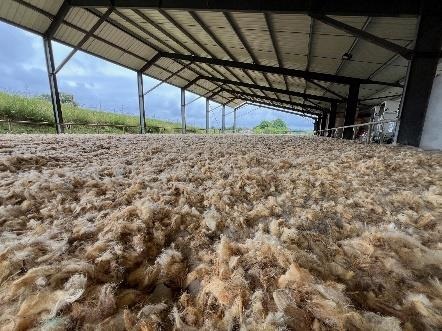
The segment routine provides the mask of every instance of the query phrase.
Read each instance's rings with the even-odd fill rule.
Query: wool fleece
[[[1,135],[0,140],[0,330],[337,330],[442,330],[442,154],[403,147],[371,145],[317,137],[239,135],[135,135],[117,136],[95,135]]]

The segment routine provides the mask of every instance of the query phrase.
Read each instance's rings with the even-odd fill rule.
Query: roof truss
[[[353,16],[391,17],[398,16],[414,16],[418,15],[423,11],[436,14],[442,14],[442,5],[440,1],[436,0],[413,0],[397,1],[373,0],[367,1],[331,0],[281,0],[277,1],[259,0],[236,1],[216,0],[207,1],[201,0],[164,0],[160,1],[156,0],[70,0],[71,5],[75,6],[90,7],[100,7],[111,6],[127,8],[173,9],[184,10],[227,11],[258,12],[266,12],[308,14],[312,13],[330,15]],[[429,4],[433,5],[432,9]]]

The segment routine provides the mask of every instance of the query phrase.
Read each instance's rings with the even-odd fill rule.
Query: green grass
[[[42,126],[23,124],[11,123],[11,132],[16,133],[55,133],[54,122],[52,107],[51,103],[38,97],[28,97],[0,92],[0,119],[20,120],[24,120],[36,122],[49,122],[49,124]],[[118,125],[137,126],[139,121],[138,116],[134,116],[101,111],[97,111],[71,106],[63,103],[62,108],[64,123],[89,124],[103,124]],[[154,119],[147,119],[147,127],[160,127],[164,128],[166,133],[178,132],[176,129],[181,127],[181,123],[175,123],[167,121]],[[82,126],[73,126],[65,130],[69,133],[97,133],[97,128]],[[123,133],[123,128],[105,127],[100,127],[98,133]],[[4,133],[9,131],[9,127],[7,123],[0,123],[0,132]],[[127,128],[125,132],[137,133],[139,128]],[[191,130],[196,128],[190,127]]]

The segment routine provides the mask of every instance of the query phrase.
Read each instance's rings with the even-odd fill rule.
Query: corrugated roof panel
[[[334,59],[319,57],[311,57],[310,60],[310,70],[316,72],[328,73],[332,73],[334,74],[338,68],[340,61],[340,59]]]
[[[362,63],[351,61],[346,61],[345,64],[340,72],[340,74],[345,76],[351,74],[353,78],[354,77],[358,78],[365,79],[370,76],[373,72],[379,68],[379,64],[373,63]]]
[[[307,64],[307,59],[308,61],[307,55],[299,55],[287,53],[284,53],[282,57],[283,59],[283,67],[288,68],[300,70],[304,70]]]
[[[202,48],[197,45],[191,40],[182,32],[159,11],[155,10],[143,10],[142,12],[157,24],[161,26],[162,28],[166,30],[183,44],[193,51],[193,53],[203,56],[209,56]],[[167,15],[170,13],[167,11],[163,12]]]
[[[240,30],[250,48],[252,53],[260,60],[260,63],[266,63],[270,65],[277,65],[278,63],[271,38],[264,15],[260,13],[254,14],[236,13],[232,15]]]
[[[85,30],[89,31],[94,25],[98,20],[98,18],[94,15],[87,11],[81,8],[72,8],[68,13],[65,18],[65,22],[66,21]]]
[[[2,0],[0,3],[0,17],[31,30],[35,31],[39,33],[44,33],[47,29],[51,23],[50,14],[46,15],[34,10],[28,8],[16,2],[9,0]]]
[[[119,12],[133,22],[140,26],[143,30],[134,28],[134,25],[127,22],[120,17],[116,15],[118,22],[131,29],[138,34],[141,34],[146,40],[155,45],[161,50],[172,51],[176,51],[187,54],[187,50],[170,38],[165,34],[147,21],[134,11],[126,9],[120,9]],[[149,36],[146,32],[145,34],[144,31],[148,31],[153,37]],[[140,10],[142,16],[144,12]]]
[[[228,58],[226,54],[223,49],[219,47],[216,43],[202,27],[193,18],[188,12],[178,11],[169,11],[170,16],[198,41],[199,44],[202,45],[218,58],[224,59]],[[211,23],[206,27],[211,31]]]
[[[77,45],[83,38],[85,34],[71,27],[64,24],[62,24],[59,29],[58,29],[54,35],[54,39],[60,40],[70,45]]]
[[[124,52],[115,48],[109,46],[101,41],[96,39],[92,37],[86,42],[82,48],[88,51],[110,59],[117,62],[124,53]]]
[[[286,14],[271,14],[274,29],[275,33],[287,32],[292,33],[301,33],[308,34],[310,31],[310,17],[306,15]]]
[[[339,36],[354,36],[336,28],[323,23],[315,19],[315,33],[324,35]],[[368,17],[363,17],[343,16],[345,17],[339,16],[329,16],[336,20],[356,28],[361,29],[366,21]]]
[[[113,21],[117,23],[123,27],[123,29],[136,36],[141,40],[149,47],[157,50],[170,52],[175,50],[177,48],[172,48],[165,43],[162,36],[158,37],[154,35],[152,36],[147,33],[152,33],[150,25],[146,30],[142,25],[139,29],[136,22],[133,22],[132,18],[125,19],[125,16],[122,17],[113,12],[110,17]],[[178,48],[181,50],[183,48]]]
[[[372,18],[371,22],[366,31],[375,35],[379,37],[393,40],[401,40],[410,41],[415,39],[416,34],[417,22],[417,18],[388,18],[379,17],[375,18]]]
[[[218,12],[196,12],[202,21],[208,26],[210,26],[210,29],[216,36],[225,47],[240,61],[249,60],[248,54],[241,42],[236,35],[234,31],[230,26],[227,20],[223,14]]]
[[[315,33],[312,38],[312,56],[317,57],[333,59],[341,59],[343,54],[349,49],[354,40],[354,37],[344,36],[335,36],[323,35]]]
[[[25,0],[23,1],[31,4],[36,7],[41,9],[53,15],[57,13],[63,2],[63,0]]]

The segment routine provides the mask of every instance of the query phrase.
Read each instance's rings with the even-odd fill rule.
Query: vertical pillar
[[[225,105],[223,105],[222,108],[222,133],[225,133]]]
[[[314,129],[315,135],[316,133],[319,129],[319,116],[316,120],[315,118],[314,125]]]
[[[58,134],[64,132],[63,119],[61,107],[60,97],[59,95],[57,79],[55,71],[55,65],[52,46],[51,40],[47,37],[43,37],[43,41],[46,61],[47,69],[48,76],[51,95],[51,99],[54,117],[56,127],[56,131]]]
[[[318,116],[317,123],[317,131],[320,131],[322,126],[322,120],[323,120],[322,116]],[[316,134],[319,136],[322,134],[320,133]]]
[[[327,126],[327,117],[328,117],[326,113],[324,111],[322,118],[321,125],[321,129],[320,127],[321,131],[322,129],[321,136],[325,136],[326,134],[324,130],[326,130]]]
[[[143,76],[142,72],[138,71],[137,73],[138,91],[139,111],[140,134],[145,134],[146,132],[145,108],[144,97]]]
[[[186,112],[185,95],[185,89],[181,89],[181,112],[182,128],[182,132],[183,134],[186,133]]]
[[[206,99],[206,133],[209,133],[209,122],[210,106],[210,100],[208,99]]]
[[[354,125],[357,110],[360,84],[352,84],[349,88],[349,92],[348,96],[347,105],[345,116],[345,119],[344,126],[349,126]],[[353,128],[345,128],[343,134],[343,138],[351,140],[353,136]]]
[[[428,104],[439,59],[442,42],[442,20],[439,16],[428,14],[424,14],[419,18],[418,25],[417,34],[413,57],[409,63],[405,87],[401,103],[399,128],[396,141],[400,144],[419,147],[425,120]]]
[[[234,108],[233,115],[234,115],[233,124],[233,132],[236,133],[237,119],[237,108]]]
[[[332,104],[331,102],[328,124],[328,129],[332,129],[335,127],[336,123],[337,104],[338,103],[334,102]],[[331,137],[333,134],[332,130],[328,131],[328,137]]]

